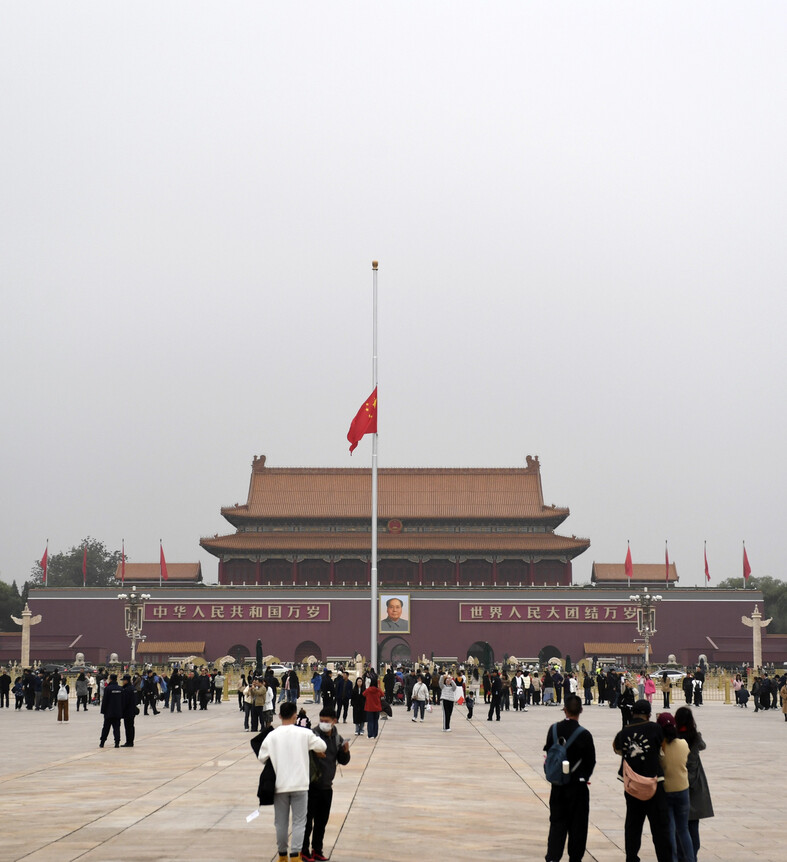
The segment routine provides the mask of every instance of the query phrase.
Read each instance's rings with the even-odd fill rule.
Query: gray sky
[[[379,258],[380,466],[524,466],[525,454],[540,455],[545,501],[572,508],[562,532],[591,537],[592,548],[575,562],[575,581],[588,580],[592,561],[623,562],[629,538],[635,563],[663,561],[665,538],[684,585],[701,582],[705,538],[714,582],[741,573],[741,540],[745,538],[754,574],[779,576],[787,477],[782,456],[785,421],[785,254],[787,178],[787,7],[781,3],[452,3],[5,3],[0,10],[0,285],[0,401],[2,405],[0,578],[22,582],[50,539],[50,553],[66,550],[89,533],[140,562],[156,560],[160,536],[169,562],[202,560],[207,580],[216,578],[216,561],[198,549],[199,536],[230,531],[219,506],[245,501],[253,454],[267,454],[269,466],[369,466],[368,438],[350,458],[345,437],[350,420],[371,389],[371,259]]]

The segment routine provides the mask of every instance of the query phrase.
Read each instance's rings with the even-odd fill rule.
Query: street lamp
[[[136,644],[146,639],[141,633],[143,622],[143,612],[145,602],[151,599],[151,595],[146,593],[136,593],[136,587],[132,585],[130,594],[122,593],[118,594],[118,599],[125,602],[125,631],[131,642],[131,666],[135,667],[136,653]]]
[[[645,646],[645,667],[649,666],[650,642],[650,638],[656,633],[655,622],[656,616],[655,603],[662,601],[662,595],[649,595],[647,587],[643,587],[643,594],[634,594],[629,596],[629,600],[638,604],[637,613],[637,628],[638,632],[643,638]]]

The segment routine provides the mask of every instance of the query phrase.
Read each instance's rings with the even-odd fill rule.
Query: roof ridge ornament
[[[265,467],[266,459],[266,455],[255,456],[257,455],[253,456],[252,468],[253,472],[258,472],[262,471]]]
[[[534,456],[528,455],[526,457],[527,468],[526,469],[533,472],[540,472],[540,464],[538,455]]]

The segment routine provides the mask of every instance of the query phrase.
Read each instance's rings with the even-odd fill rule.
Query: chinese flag
[[[743,554],[743,576],[746,581],[750,578],[751,570],[746,550],[744,545]]]
[[[710,582],[710,578],[709,567],[707,557],[707,551],[705,547],[704,552],[704,558],[705,572],[706,582]]]
[[[48,544],[43,556],[40,562],[41,567],[43,571],[43,584],[46,585],[47,576],[48,556]]]
[[[630,547],[627,549],[627,553],[625,561],[625,573],[630,582],[633,574],[633,568],[632,557]]]
[[[83,586],[86,586],[87,561],[87,547],[85,544],[83,551],[83,561],[82,565],[83,581]]]
[[[349,450],[351,454],[357,446],[362,437],[368,433],[377,433],[377,387],[361,407],[352,421],[347,437],[351,445]]]
[[[162,580],[168,580],[168,575],[166,562],[163,550],[163,546],[160,542],[160,572]]]

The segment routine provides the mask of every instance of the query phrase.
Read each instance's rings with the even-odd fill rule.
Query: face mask
[[[319,722],[319,729],[324,732],[330,732],[333,725],[329,722]]]

